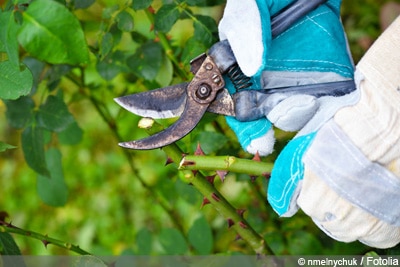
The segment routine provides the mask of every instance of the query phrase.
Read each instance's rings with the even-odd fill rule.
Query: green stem
[[[238,173],[243,173],[248,174],[254,176],[264,176],[271,172],[273,165],[272,163],[259,162],[254,160],[242,159],[231,156],[204,156],[186,155],[181,161],[179,167],[180,170],[207,170],[205,171],[219,170],[228,171]]]
[[[187,169],[183,169],[185,179],[188,184],[192,184],[214,207],[222,216],[228,220],[231,226],[243,240],[247,242],[258,255],[273,255],[273,252],[265,241],[248,223],[242,216],[221,194],[206,178],[205,176],[198,172],[195,174],[191,171]],[[184,154],[177,145],[174,143],[167,146],[163,147],[163,151],[176,163],[181,162]],[[147,125],[146,129],[149,134],[153,134],[162,130],[162,126],[155,122],[150,126]],[[186,159],[188,156],[184,156]],[[212,170],[218,170],[217,168]],[[140,121],[139,126],[140,128]]]
[[[22,229],[12,225],[12,224],[1,220],[0,223],[0,232],[6,232],[16,234],[23,236],[25,236],[39,240],[47,247],[47,245],[51,244],[73,252],[77,253],[81,255],[90,255],[90,253],[80,248],[79,246],[70,244],[71,243],[66,243],[60,240],[53,238],[47,236],[39,233]]]

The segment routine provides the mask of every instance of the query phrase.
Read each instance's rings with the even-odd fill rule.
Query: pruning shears
[[[319,85],[308,85],[257,90],[246,89],[251,86],[250,79],[241,72],[227,40],[214,44],[207,53],[202,54],[191,61],[191,72],[195,75],[190,82],[170,86],[149,91],[116,98],[116,102],[129,111],[142,117],[163,118],[180,117],[177,121],[168,128],[147,138],[120,143],[119,145],[126,148],[143,150],[159,148],[170,144],[184,137],[194,129],[206,112],[210,112],[228,116],[232,116],[241,121],[248,121],[260,118],[276,104],[276,100],[271,100],[267,97],[275,93],[283,93],[287,95],[300,94],[308,94],[316,96],[331,95],[339,96],[348,93],[345,88],[348,88],[347,81],[327,83],[323,86]],[[282,33],[297,21],[308,13],[328,0],[298,0],[271,18],[271,29],[273,38]],[[247,104],[264,103],[259,111],[243,112],[237,109],[238,103]],[[232,96],[225,87],[224,74],[229,76],[237,91]]]

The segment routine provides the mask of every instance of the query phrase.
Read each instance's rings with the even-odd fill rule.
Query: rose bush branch
[[[247,242],[255,252],[257,255],[274,255],[271,249],[265,241],[251,226],[243,217],[243,212],[234,208],[221,194],[214,186],[212,182],[199,172],[194,172],[187,169],[182,169],[186,183],[193,185],[204,197],[203,204],[211,203],[213,206],[227,221],[228,226],[232,228],[237,232],[238,236]],[[182,162],[182,157],[187,158],[178,146],[178,145],[174,143],[162,148],[163,150],[172,161],[176,163]],[[151,135],[160,131],[164,128],[153,120],[146,118],[139,121],[139,128],[143,128]],[[244,172],[243,162],[241,161],[235,167],[240,169]],[[217,169],[213,169],[210,162],[210,166],[204,166],[205,169],[210,170],[219,170]],[[248,159],[244,162],[248,163]],[[220,157],[221,159],[227,157]],[[261,167],[257,169],[260,171]]]

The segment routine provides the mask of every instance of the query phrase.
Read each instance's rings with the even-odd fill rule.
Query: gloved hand
[[[270,18],[295,0],[268,0],[264,1],[248,0],[239,1],[228,0],[224,13],[219,25],[220,40],[228,40],[239,66],[246,75],[252,77],[253,85],[250,89],[259,89],[318,83],[347,80],[352,78],[354,72],[351,59],[348,55],[346,42],[339,16],[340,0],[330,0],[298,21],[289,29],[272,40]],[[277,94],[269,99],[276,104],[274,109],[265,114],[266,117],[251,121],[242,122],[230,117],[227,118],[227,122],[235,132],[243,148],[250,153],[264,155],[270,154],[273,149],[274,139],[271,122],[279,128],[290,131],[298,130],[313,117],[317,110],[320,110],[321,101],[314,96],[298,94],[294,96],[282,94]],[[321,117],[331,117],[334,112],[333,107],[320,112]],[[247,113],[251,108],[237,105],[236,114]],[[325,119],[321,118],[315,120],[317,124]]]
[[[317,225],[329,235],[336,239],[347,242],[358,240],[368,245],[379,248],[386,248],[394,246],[400,242],[400,148],[400,128],[397,124],[400,118],[400,95],[399,91],[400,77],[400,16],[372,46],[357,66],[356,74],[359,99],[355,105],[342,108],[319,130],[305,135],[299,135],[289,143],[279,156],[275,164],[268,190],[268,199],[275,210],[282,216],[292,216],[300,206],[304,212],[310,216]]]
[[[263,151],[267,155],[272,149],[272,130],[268,126],[270,119],[277,127],[287,130],[301,130],[280,154],[275,164],[268,190],[268,201],[281,216],[292,216],[300,206],[322,230],[335,239],[347,242],[357,240],[375,247],[384,248],[396,245],[400,240],[400,211],[396,200],[400,200],[399,128],[394,125],[400,113],[395,104],[400,102],[397,90],[398,82],[383,79],[384,75],[400,71],[399,56],[389,64],[385,62],[386,69],[374,70],[368,62],[372,56],[380,59],[393,57],[389,52],[383,56],[379,54],[380,48],[370,51],[358,66],[358,91],[340,97],[326,96],[320,98],[301,94],[292,96],[278,95],[269,97],[277,105],[267,113],[261,128],[260,120],[243,123],[228,117],[228,121],[244,147],[249,152]],[[268,36],[268,18],[291,1],[265,1],[265,6],[257,5],[255,1],[228,1],[223,20],[220,25],[221,39],[228,39],[239,65],[247,75],[253,75],[253,79],[262,86],[249,89],[288,86],[346,80],[352,78],[353,70],[339,18],[340,1],[331,1],[314,11],[287,31],[272,41]],[[385,51],[398,51],[398,44]],[[248,5],[251,13],[246,17]],[[400,35],[398,31],[391,37]]]

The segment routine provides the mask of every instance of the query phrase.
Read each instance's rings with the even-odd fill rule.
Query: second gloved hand
[[[253,85],[246,89],[261,89],[330,82],[347,80],[351,80],[354,72],[351,59],[348,54],[346,39],[340,22],[339,11],[341,0],[331,0],[316,9],[295,23],[292,27],[272,40],[271,33],[271,18],[294,0],[269,0],[265,1],[247,0],[240,1],[228,0],[223,17],[219,25],[220,40],[228,40],[237,61],[244,74],[252,77]],[[301,129],[315,114],[320,108],[321,102],[318,97],[298,94],[294,96],[283,94],[275,94],[273,102],[277,104],[272,111],[262,115],[265,117],[243,121],[228,117],[227,121],[236,134],[243,148],[247,151],[254,154],[258,152],[262,155],[270,154],[273,150],[274,138],[271,122],[276,126],[284,130],[293,131]],[[331,109],[324,109],[324,113],[320,113],[321,118],[315,120],[317,124],[329,117],[335,112]],[[237,114],[251,112],[255,109],[237,104]],[[230,89],[232,95],[236,92],[232,85]]]

